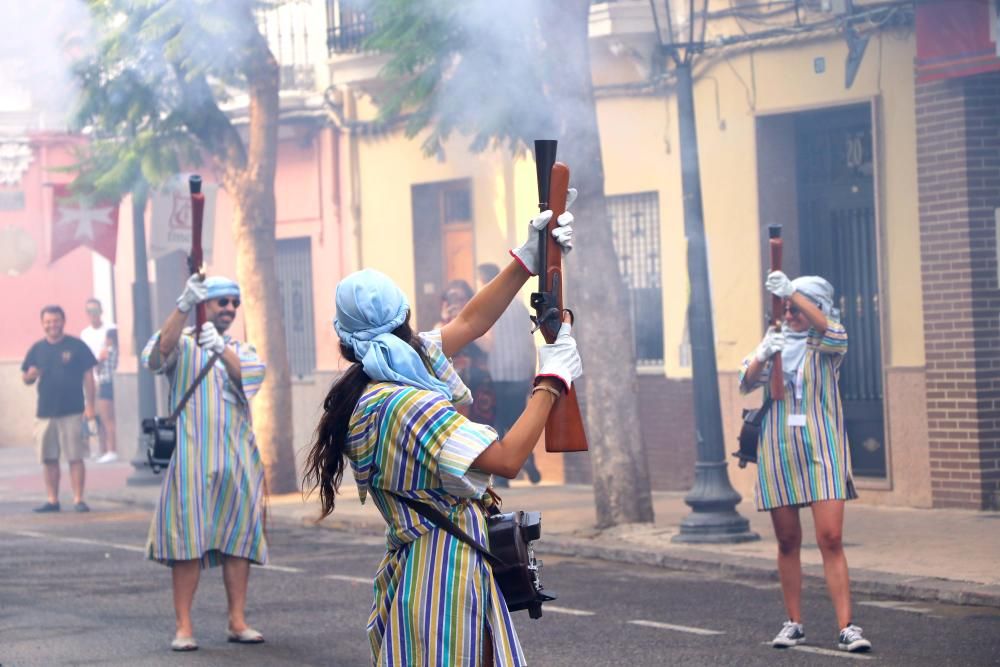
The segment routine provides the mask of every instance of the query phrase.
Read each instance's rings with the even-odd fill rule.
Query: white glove
[[[785,343],[785,336],[783,332],[780,328],[770,327],[755,351],[755,357],[759,363],[764,363],[774,355],[781,352]]]
[[[177,300],[177,306],[178,310],[184,313],[189,312],[192,307],[203,301],[207,298],[207,289],[200,274],[194,273],[187,281],[183,292]]]
[[[781,271],[772,271],[768,276],[765,283],[765,287],[772,295],[782,298],[787,298],[791,297],[795,290],[790,279]]]
[[[554,343],[541,346],[538,351],[539,361],[539,371],[535,378],[550,377],[558,378],[565,385],[565,390],[569,391],[573,381],[582,376],[583,372],[582,362],[577,349],[577,344],[571,333],[571,323],[563,322]]]
[[[547,210],[541,213],[532,220],[530,224],[528,239],[520,248],[510,250],[511,255],[515,257],[531,275],[538,275],[538,259],[539,242],[536,232],[545,228],[551,219],[553,211]],[[577,197],[577,191],[574,187],[567,190],[567,198],[566,211],[557,218],[557,227],[552,231],[552,235],[562,248],[564,255],[569,253],[573,246],[572,240],[574,216],[568,211],[569,207]]]
[[[200,346],[216,354],[222,354],[226,347],[225,340],[212,322],[205,322],[202,326],[198,338],[198,342]]]

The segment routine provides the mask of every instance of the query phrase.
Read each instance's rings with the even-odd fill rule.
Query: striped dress
[[[231,382],[220,358],[202,381],[178,418],[176,450],[165,473],[146,548],[148,558],[167,565],[179,560],[200,560],[203,568],[221,564],[221,554],[246,558],[259,565],[267,562],[267,547],[263,531],[263,466],[252,430],[249,400],[257,393],[264,379],[265,367],[252,346],[225,336],[226,344],[236,351],[241,363],[242,390]],[[165,373],[169,379],[169,406],[172,411],[212,354],[197,345],[189,329],[181,336],[176,348],[155,373]],[[142,357],[143,364],[149,369],[151,356],[159,341],[159,331],[146,344]]]
[[[496,666],[518,666],[526,663],[503,598],[487,563],[479,552],[434,525],[398,500],[401,495],[433,505],[476,540],[488,547],[484,506],[492,501],[485,493],[490,475],[469,469],[474,459],[498,438],[494,429],[468,420],[456,411],[453,403],[469,403],[470,394],[442,352],[439,331],[420,334],[434,374],[447,384],[452,394],[451,402],[439,394],[398,383],[372,382],[365,390],[351,418],[347,451],[362,502],[371,497],[387,524],[386,551],[374,578],[374,602],[367,626],[373,665],[440,666],[481,666],[484,643],[491,636]]]
[[[786,383],[784,400],[772,402],[763,424],[757,457],[758,476],[755,488],[755,502],[758,510],[766,511],[777,507],[807,505],[816,501],[836,499],[849,500],[857,497],[851,471],[851,460],[838,385],[840,365],[847,350],[847,333],[841,323],[830,320],[825,334],[821,336],[814,330],[810,330],[802,366],[801,391]],[[741,393],[746,394],[763,385],[765,394],[769,396],[770,361],[752,386],[745,382],[746,372],[753,357],[744,358],[739,378]],[[804,426],[789,424],[789,415],[805,415]]]

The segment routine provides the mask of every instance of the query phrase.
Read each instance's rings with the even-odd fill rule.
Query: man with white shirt
[[[114,323],[104,322],[102,318],[103,312],[101,304],[96,298],[89,298],[85,306],[91,325],[82,330],[80,337],[89,348],[98,362],[93,371],[97,389],[96,407],[97,425],[100,443],[100,453],[96,463],[111,463],[119,459],[116,447],[116,430],[114,406],[113,377],[118,361],[117,328]]]

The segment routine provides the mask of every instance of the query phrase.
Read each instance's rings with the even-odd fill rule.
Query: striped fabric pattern
[[[838,386],[839,370],[848,345],[847,333],[841,323],[830,320],[826,332],[821,336],[811,329],[803,362],[802,401],[797,400],[793,387],[787,385],[784,400],[773,402],[764,420],[758,452],[758,477],[755,487],[755,502],[758,510],[766,511],[777,507],[803,505],[817,501],[837,499],[848,500],[857,497],[851,471],[850,451]],[[761,386],[769,396],[770,362],[751,387],[745,383],[745,375],[751,361],[751,356],[744,359],[739,377],[741,393],[748,393]],[[805,427],[789,426],[788,419],[791,414],[805,415]]]
[[[386,522],[387,550],[375,574],[373,607],[367,626],[373,665],[402,665],[481,666],[485,641],[492,636],[496,666],[516,666],[526,663],[503,598],[480,552],[449,535],[400,501],[403,496],[433,505],[475,539],[488,546],[484,507],[493,500],[485,493],[490,475],[469,469],[476,457],[498,438],[493,428],[469,421],[454,409],[454,405],[435,393],[396,383],[379,382],[368,385],[352,416],[347,451],[361,499],[371,498]],[[463,387],[448,381],[451,375],[457,376],[441,351],[439,334],[421,334],[433,371],[461,397]]]
[[[252,346],[225,336],[226,344],[235,350],[241,362],[242,390],[231,383],[221,359],[204,379],[178,418],[176,451],[165,473],[147,544],[147,557],[169,566],[173,561],[199,559],[204,568],[221,564],[221,554],[246,558],[257,564],[267,563],[267,547],[263,531],[264,469],[252,430],[249,401],[259,390],[264,379],[265,367]],[[154,373],[165,373],[169,379],[169,406],[172,411],[212,354],[196,345],[191,330],[186,330],[175,350]],[[148,369],[159,339],[158,331],[150,340],[143,351],[142,362]]]

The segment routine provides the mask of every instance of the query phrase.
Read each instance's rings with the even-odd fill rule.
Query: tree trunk
[[[227,171],[227,186],[235,200],[233,226],[237,249],[237,275],[247,306],[244,312],[248,338],[267,365],[266,378],[253,403],[254,431],[265,468],[267,486],[269,493],[286,493],[298,490],[297,473],[294,459],[291,384],[281,300],[275,266],[276,208],[274,185],[277,160],[277,140],[280,117],[279,94],[279,67],[264,38],[255,32],[252,51],[246,65],[249,99],[249,126],[245,164],[240,168],[233,166]]]
[[[602,528],[623,523],[654,521],[648,469],[639,426],[638,393],[634,339],[626,289],[620,273],[604,199],[604,180],[599,131],[591,78],[588,35],[590,0],[568,0],[552,5],[555,12],[547,23],[549,44],[556,45],[562,67],[552,84],[559,138],[558,158],[571,168],[571,185],[581,193],[573,210],[579,221],[574,250],[566,262],[567,302],[580,317],[574,329],[584,363],[584,377],[581,383],[588,436],[590,444],[598,527]]]

